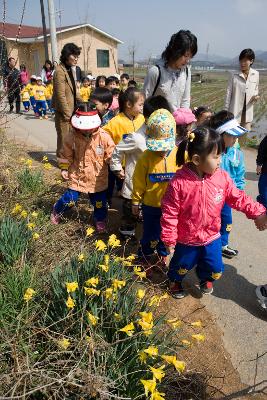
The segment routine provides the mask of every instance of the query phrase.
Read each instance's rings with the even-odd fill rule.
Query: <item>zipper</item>
[[[203,242],[204,240],[204,235],[206,220],[206,211],[205,213],[206,207],[206,201],[205,188],[204,183],[205,185],[205,180],[206,179],[202,178],[202,189],[203,205],[202,216],[203,226],[204,230],[203,228]]]

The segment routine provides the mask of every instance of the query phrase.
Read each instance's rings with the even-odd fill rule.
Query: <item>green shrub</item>
[[[41,193],[44,189],[44,182],[43,175],[42,171],[37,170],[37,171],[32,170],[32,169],[27,166],[22,171],[18,173],[17,177],[19,185],[19,189],[20,193],[25,194],[31,194],[29,193],[36,194]]]

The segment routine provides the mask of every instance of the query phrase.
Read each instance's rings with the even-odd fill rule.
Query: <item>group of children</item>
[[[264,231],[267,227],[266,205],[255,202],[243,192],[245,170],[243,153],[235,141],[247,131],[239,125],[231,113],[224,111],[213,114],[208,107],[200,107],[192,111],[188,109],[178,109],[172,114],[167,100],[161,96],[153,96],[145,100],[142,92],[135,87],[131,87],[119,93],[118,99],[119,111],[115,116],[111,108],[113,96],[105,80],[105,86],[100,83],[90,95],[90,101],[82,103],[71,119],[72,131],[64,142],[63,158],[58,160],[63,176],[68,182],[68,189],[54,205],[50,220],[55,224],[59,223],[65,211],[77,202],[80,193],[88,194],[94,210],[93,215],[95,227],[98,233],[106,232],[108,207],[112,201],[112,196],[115,184],[123,202],[120,233],[128,237],[134,235],[137,221],[143,220],[143,233],[138,251],[138,263],[142,265],[149,278],[157,267],[167,268],[171,294],[176,298],[184,297],[185,293],[182,284],[184,277],[195,265],[201,291],[207,295],[213,292],[213,282],[221,277],[223,270],[222,256],[230,258],[237,256],[238,251],[230,247],[228,243],[232,224],[232,208],[240,211],[255,222],[257,228]]]

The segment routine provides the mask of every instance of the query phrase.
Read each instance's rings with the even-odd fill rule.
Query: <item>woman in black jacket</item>
[[[257,200],[267,208],[267,136],[265,136],[263,140],[261,142],[259,146],[258,153],[256,161],[257,165],[257,174],[260,175],[259,180],[258,186],[259,188],[259,195]]]

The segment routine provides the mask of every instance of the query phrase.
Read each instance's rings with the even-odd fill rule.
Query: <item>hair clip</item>
[[[191,142],[193,142],[194,138],[195,140],[195,136],[194,132],[192,132],[188,134],[188,140]]]

